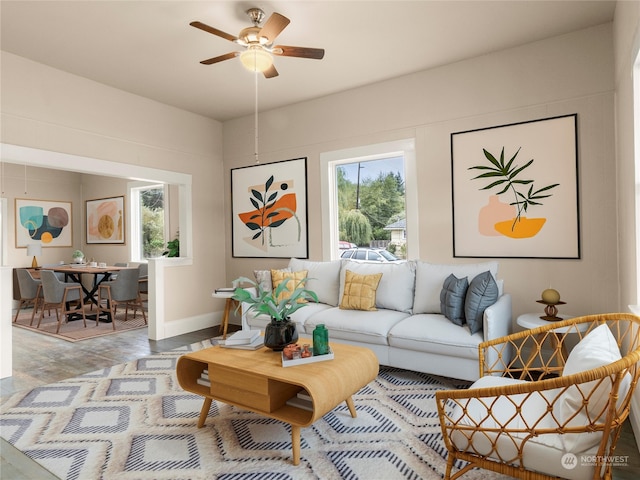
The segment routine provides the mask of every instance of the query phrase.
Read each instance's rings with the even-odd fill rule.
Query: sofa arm
[[[503,294],[494,304],[485,309],[483,320],[483,334],[485,342],[497,338],[509,335],[512,331],[512,303],[510,294]],[[494,365],[500,361],[508,364],[512,357],[513,353],[510,347],[501,353],[501,359],[499,353],[493,350],[486,352],[486,357],[479,351],[480,365],[480,378],[485,374],[484,362],[488,365]]]
[[[483,320],[483,331],[484,341],[486,341],[508,335],[512,332],[512,303],[510,294],[504,294],[493,304],[485,309]]]

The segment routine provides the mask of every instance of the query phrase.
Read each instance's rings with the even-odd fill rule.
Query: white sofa
[[[293,272],[306,270],[308,279],[306,287],[318,295],[319,303],[311,303],[292,314],[291,319],[296,322],[299,336],[310,339],[315,325],[324,324],[328,330],[330,341],[369,347],[377,356],[380,364],[390,366],[466,380],[476,380],[480,377],[478,346],[481,342],[511,333],[512,317],[511,296],[502,292],[502,280],[496,280],[498,262],[490,262],[471,264],[440,265],[419,261],[410,261],[398,263],[367,263],[350,260],[319,262],[291,259],[288,268]],[[466,279],[470,284],[476,276],[488,271],[495,282],[497,301],[486,308],[479,317],[482,325],[481,331],[472,334],[468,324],[456,325],[441,313],[441,294],[445,280],[451,273],[458,279]],[[375,297],[377,311],[344,310],[339,307],[344,288],[346,270],[362,275],[382,273]],[[264,329],[271,318],[251,312],[243,315],[243,328]]]

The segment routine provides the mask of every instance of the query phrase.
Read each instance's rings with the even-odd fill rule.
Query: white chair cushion
[[[498,268],[498,262],[488,262],[473,264],[433,264],[425,262],[417,261],[415,275],[415,298],[413,304],[413,313],[442,313],[440,309],[440,293],[444,282],[447,277],[452,274],[459,278],[467,277],[469,284],[475,276],[488,270],[496,280]]]
[[[497,458],[496,453],[504,460],[513,459],[517,456],[516,448],[521,443],[516,444],[505,436],[508,441],[498,444],[498,452],[492,452],[493,446],[489,439],[493,441],[500,435],[488,432],[484,429],[498,429],[503,427],[511,429],[524,429],[533,427],[542,428],[553,428],[557,425],[553,418],[551,412],[547,411],[547,407],[560,391],[555,389],[547,391],[507,396],[486,397],[479,399],[471,398],[466,406],[466,414],[458,404],[454,409],[452,419],[462,418],[459,424],[478,427],[478,431],[470,438],[460,435],[455,440],[456,445],[463,450],[471,452],[475,451]],[[484,376],[475,382],[470,388],[498,387],[521,383],[526,381],[494,376]],[[532,438],[527,442],[533,442],[559,449],[563,447],[559,434],[545,434]],[[510,437],[525,440],[528,436],[528,432],[518,433],[510,432]],[[520,414],[518,411],[518,405],[524,406]]]
[[[414,299],[415,271],[413,262],[391,263],[368,263],[346,260],[343,262],[340,274],[340,286],[339,299],[344,294],[345,274],[347,269],[357,274],[366,275],[381,273],[383,274],[378,287],[376,295],[376,307],[382,309],[395,310],[401,312],[411,313]],[[442,286],[443,278],[438,289],[438,306],[440,290]]]

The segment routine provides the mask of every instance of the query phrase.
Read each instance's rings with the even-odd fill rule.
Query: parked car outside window
[[[344,241],[339,241],[339,249],[342,250],[353,248],[355,248],[358,246],[355,244],[350,242]]]
[[[352,248],[343,251],[340,258],[378,262],[396,262],[400,260],[385,249],[365,248]]]

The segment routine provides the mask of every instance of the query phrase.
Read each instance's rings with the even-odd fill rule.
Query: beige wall
[[[614,117],[616,81],[630,102],[629,59],[615,70],[613,63],[613,27],[609,24],[391,80],[261,114],[261,160],[265,162],[305,156],[309,158],[309,217],[321,218],[319,155],[326,151],[410,137],[415,138],[419,189],[419,224],[408,226],[419,230],[421,259],[437,262],[462,262],[470,260],[452,258],[450,207],[441,208],[442,198],[450,199],[450,167],[449,138],[450,132],[570,113],[579,114],[579,132],[582,260],[501,260],[500,274],[514,297],[514,314],[537,309],[538,293],[552,281],[568,303],[565,312],[578,313],[616,310],[636,301],[635,287],[627,287],[635,277],[635,267],[618,268],[618,255],[635,264],[635,239],[630,231],[618,245],[617,232],[633,227],[617,225],[618,206],[632,202],[628,161],[620,167],[620,181],[626,179],[627,187],[616,189]],[[230,168],[252,164],[252,117],[226,121],[223,127],[217,122],[79,78],[3,52],[2,57],[2,142],[194,174],[194,265],[172,275],[170,303],[175,306],[175,316],[185,303],[189,314],[216,307],[208,298],[212,289],[256,268],[283,265],[283,260],[231,259],[230,254],[229,176]],[[623,6],[636,16],[624,15],[622,21],[629,26],[620,30],[624,45],[616,52],[629,56],[637,24],[637,5]],[[322,254],[322,232],[319,222],[311,222],[310,257],[318,260]],[[623,122],[617,138],[630,137],[629,114],[617,117]],[[621,300],[620,278],[626,280]],[[631,156],[628,145],[620,154]],[[221,151],[224,136],[224,169]],[[621,208],[621,215],[635,216]],[[189,301],[177,300],[184,294]]]
[[[166,322],[214,319],[214,313],[222,309],[224,304],[211,298],[211,291],[225,283],[224,203],[222,177],[222,127],[219,122],[165,105],[42,65],[2,51],[1,92],[1,142],[126,164],[192,174],[193,206],[193,264],[167,269],[165,301]],[[83,190],[83,198],[97,198],[112,189],[90,183],[90,188]],[[7,263],[25,264],[25,253],[10,252]],[[74,204],[74,220],[80,221],[79,212],[83,210]],[[74,241],[81,241],[81,230],[75,229]],[[119,251],[112,258],[121,256]]]
[[[514,317],[524,312],[540,310],[535,301],[549,284],[558,289],[567,303],[561,313],[580,313],[614,311],[619,308],[617,231],[615,194],[614,79],[612,24],[596,27],[387,81],[260,114],[260,150],[262,163],[304,156],[308,157],[310,237],[310,259],[321,259],[323,235],[320,223],[321,204],[319,155],[323,152],[405,138],[415,138],[418,185],[419,224],[407,227],[419,231],[420,255],[423,260],[441,263],[474,262],[478,259],[454,259],[452,254],[450,134],[459,131],[574,113],[578,113],[580,199],[582,256],[581,260],[501,259],[499,274],[505,281],[505,289],[514,296]],[[252,164],[251,116],[224,123],[225,186],[229,200],[229,172],[231,168]],[[251,274],[253,269],[284,265],[287,261],[227,258],[228,279]],[[227,237],[227,252],[231,241]]]
[[[627,305],[639,304],[638,265],[638,216],[639,208],[637,186],[640,182],[635,157],[640,150],[640,145],[634,144],[639,140],[640,118],[636,118],[636,123],[634,129],[634,104],[636,109],[636,115],[640,112],[640,108],[637,104],[640,92],[636,92],[636,98],[634,103],[633,66],[640,50],[640,2],[625,1],[617,4],[614,22],[616,26],[614,39],[615,51],[616,113],[616,141],[618,165],[616,194],[618,207],[620,266],[619,286],[620,290],[620,308],[626,311]],[[640,78],[635,80],[640,86]]]
[[[81,191],[82,175],[77,173],[19,165],[15,164],[4,164],[1,172],[3,189],[3,197],[7,199],[7,247],[8,265],[15,267],[26,267],[31,266],[32,258],[26,256],[26,248],[15,248],[15,199],[36,199],[68,202],[72,204],[71,218],[72,234],[72,245],[68,247],[42,248],[42,254],[37,257],[39,265],[58,263],[61,259],[70,263],[72,251],[77,248],[82,249],[83,228],[80,228],[82,216],[82,204]]]

